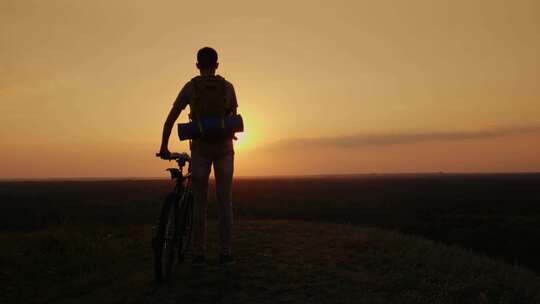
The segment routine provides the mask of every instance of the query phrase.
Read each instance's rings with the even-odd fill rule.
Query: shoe
[[[205,256],[201,255],[197,255],[199,256],[195,256],[192,258],[191,265],[195,267],[201,267],[206,266],[206,261]]]
[[[235,264],[235,260],[234,259],[231,255],[225,254],[220,254],[219,263],[220,265],[225,266],[231,265]]]

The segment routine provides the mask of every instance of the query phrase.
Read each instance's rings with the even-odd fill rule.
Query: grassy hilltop
[[[216,223],[210,223],[210,263],[206,270],[193,270],[187,265],[179,268],[172,283],[160,287],[153,284],[150,245],[151,226],[140,226],[117,228],[103,226],[48,230],[40,232],[1,234],[2,290],[3,303],[280,303],[540,303],[540,278],[531,271],[513,266],[454,247],[450,247],[419,238],[377,229],[361,228],[349,225],[327,224],[297,221],[239,221],[235,227],[235,245],[238,263],[227,270],[216,266]]]
[[[150,242],[152,225],[156,220],[161,200],[171,185],[165,181],[39,182],[25,183],[0,183],[0,303],[335,303],[540,303],[540,278],[537,271],[539,199],[537,184],[539,176],[505,177],[371,177],[336,179],[271,179],[239,180],[235,186],[235,206],[234,249],[239,262],[228,270],[216,266],[216,222],[210,222],[209,241],[210,266],[204,271],[194,271],[189,266],[179,267],[173,282],[162,287],[153,284]],[[215,203],[210,203],[209,216],[215,216]],[[530,269],[511,264],[516,261]],[[427,236],[436,242],[411,234]],[[486,257],[483,252],[495,257]]]

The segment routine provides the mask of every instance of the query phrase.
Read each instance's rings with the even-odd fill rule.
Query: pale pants
[[[194,201],[193,234],[193,255],[206,255],[207,223],[208,191],[208,181],[212,165],[214,169],[216,192],[218,207],[219,222],[220,254],[231,255],[231,241],[233,214],[232,213],[232,182],[234,167],[234,151],[218,151],[201,153],[197,151],[192,151],[192,161],[191,165],[192,175],[192,185]]]

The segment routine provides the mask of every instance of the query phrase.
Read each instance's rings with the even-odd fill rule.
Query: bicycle
[[[166,197],[163,203],[157,225],[155,226],[152,241],[152,247],[154,255],[154,268],[155,280],[159,283],[169,280],[173,271],[178,262],[184,262],[191,244],[193,216],[193,200],[191,176],[191,157],[186,153],[172,153],[165,159],[177,161],[178,168],[167,168],[174,183],[174,188]],[[183,175],[183,167],[189,162],[187,173]],[[159,153],[155,155],[160,157]]]

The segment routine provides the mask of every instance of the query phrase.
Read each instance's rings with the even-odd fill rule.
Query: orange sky
[[[393,172],[493,172],[540,171],[540,15],[540,1],[475,0],[345,1],[227,1],[217,3],[190,1],[134,1],[2,0],[0,7],[0,178],[164,176],[163,168],[168,164],[152,157],[159,147],[162,124],[179,88],[197,72],[194,65],[196,51],[203,46],[214,46],[220,54],[220,73],[235,85],[247,132],[237,147],[236,175],[267,175]],[[188,149],[173,133],[170,148],[178,151]]]

